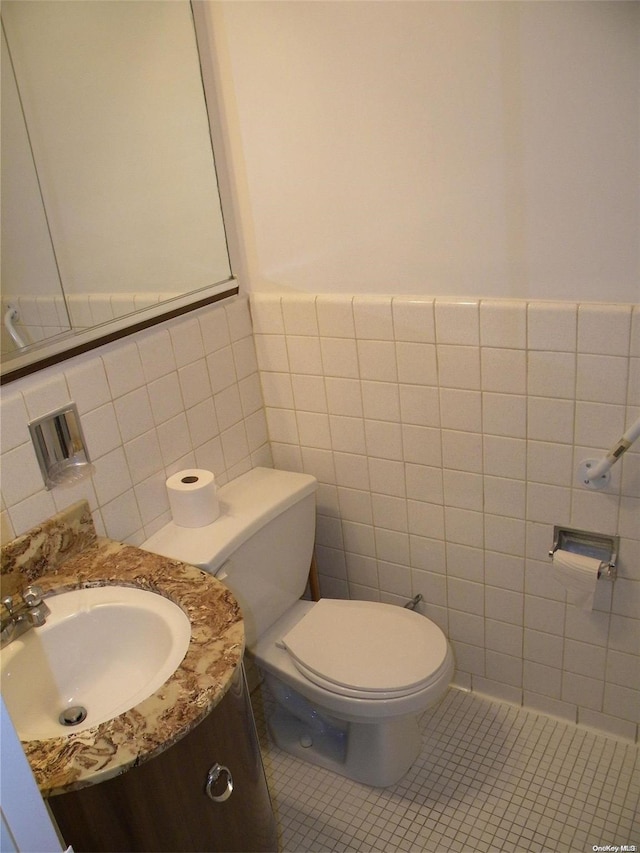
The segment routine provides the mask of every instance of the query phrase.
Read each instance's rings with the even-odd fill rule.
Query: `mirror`
[[[2,377],[16,378],[41,364],[43,358],[57,360],[141,327],[237,291],[231,273],[191,6],[188,0],[53,0],[3,0],[2,9]]]

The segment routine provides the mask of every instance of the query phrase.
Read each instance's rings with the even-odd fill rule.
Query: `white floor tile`
[[[266,770],[280,831],[280,849],[285,853],[324,853],[328,851],[374,853],[459,851],[463,853],[520,853],[568,853],[590,851],[597,845],[640,845],[640,761],[637,747],[543,715],[453,689],[438,706],[422,716],[423,750],[411,769],[399,783],[388,790],[368,787],[301,761],[276,748],[268,739],[264,720],[271,700],[254,693],[254,706]]]

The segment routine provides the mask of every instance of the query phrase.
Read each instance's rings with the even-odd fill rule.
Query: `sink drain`
[[[83,722],[87,716],[87,710],[82,706],[70,706],[70,707],[61,712],[59,716],[59,722],[65,726],[74,726]]]

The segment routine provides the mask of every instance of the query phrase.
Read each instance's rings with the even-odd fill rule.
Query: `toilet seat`
[[[449,666],[448,645],[444,635],[437,625],[426,618],[410,610],[376,602],[348,600],[321,599],[282,637],[281,644],[300,673],[321,688],[343,696],[364,699],[387,699],[407,696],[425,688],[440,678],[443,670]]]

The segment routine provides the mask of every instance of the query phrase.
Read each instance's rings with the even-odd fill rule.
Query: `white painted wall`
[[[442,294],[635,302],[640,299],[638,240],[639,228],[638,134],[639,120],[640,7],[635,3],[337,2],[212,2],[208,7],[227,124],[226,132],[243,230],[251,289]]]

